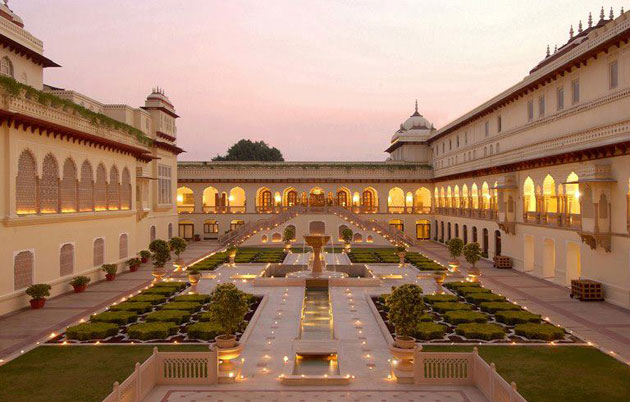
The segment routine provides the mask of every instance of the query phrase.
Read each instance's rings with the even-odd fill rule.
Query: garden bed
[[[159,283],[124,302],[110,306],[106,311],[93,315],[88,322],[69,327],[65,332],[51,339],[46,343],[53,344],[108,343],[206,343],[222,333],[221,323],[211,322],[207,311],[210,304],[210,295],[186,293],[187,284],[183,282],[159,282]],[[262,300],[261,296],[248,295],[249,309],[244,318],[243,325],[236,334],[238,340],[244,332]],[[191,326],[193,331],[189,333]]]
[[[286,255],[283,248],[275,247],[250,247],[246,248],[238,248],[235,258],[235,264],[260,263],[280,263],[284,261]],[[229,257],[227,252],[219,252],[205,258],[189,267],[187,269],[196,269],[204,271],[209,271],[214,270],[223,264],[229,262]]]
[[[478,285],[463,282],[461,286],[447,284],[453,291],[453,295],[425,295],[425,313],[418,320],[416,338],[423,342],[440,344],[495,343],[517,343],[521,344],[548,343],[566,344],[583,343],[580,339],[561,328],[545,322],[539,315],[531,313]],[[385,302],[387,295],[372,296],[372,301],[392,336],[395,336],[395,331],[387,316],[387,308]],[[471,287],[477,287],[477,292],[473,291]],[[427,317],[431,317],[430,323]]]

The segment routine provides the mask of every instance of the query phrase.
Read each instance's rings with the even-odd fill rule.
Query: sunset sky
[[[24,19],[26,29],[44,41],[45,55],[64,67],[46,70],[46,84],[73,89],[105,103],[124,103],[140,107],[153,86],[163,87],[178,111],[178,144],[188,152],[179,156],[183,160],[208,160],[241,138],[264,141],[279,148],[287,160],[385,160],[384,151],[398,125],[411,114],[416,97],[422,114],[438,128],[522,79],[544,56],[547,44],[560,45],[568,41],[570,24],[576,29],[580,18],[585,25],[589,10],[597,21],[602,2],[569,0],[431,1],[332,1],[268,0],[252,1],[164,0],[11,0],[8,5]],[[616,17],[625,1],[608,1],[604,4],[607,16],[612,5]]]

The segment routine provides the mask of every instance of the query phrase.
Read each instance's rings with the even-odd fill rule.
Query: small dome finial
[[[579,22],[578,29],[578,33],[584,32],[583,31],[583,29],[581,19]]]
[[[550,47],[551,46],[547,45],[546,52],[546,57],[549,57],[550,55]]]
[[[610,9],[609,18],[610,20],[614,19],[614,14],[612,6]]]
[[[600,20],[603,20],[605,17],[604,9],[602,5],[600,12]]]
[[[588,21],[588,27],[591,28],[592,26],[592,14],[593,13],[589,12]]]
[[[620,15],[623,15],[624,13],[624,8],[625,7],[621,6]]]
[[[571,24],[570,28],[570,32],[569,30],[570,36],[570,38],[573,38],[574,34],[573,26]]]
[[[415,112],[418,113],[418,101],[416,98],[415,103]]]
[[[558,48],[556,44],[554,47],[554,52],[555,54],[558,50]]]

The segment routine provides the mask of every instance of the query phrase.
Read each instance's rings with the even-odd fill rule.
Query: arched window
[[[113,165],[110,171],[110,179],[108,189],[108,209],[113,210],[120,210],[120,190],[119,175],[117,167]]]
[[[69,158],[67,158],[64,163],[63,168],[63,175],[60,187],[61,211],[64,212],[77,212],[77,203],[78,199],[77,194],[77,170],[74,162]]]
[[[156,226],[152,225],[150,229],[150,242],[153,242],[157,237],[156,230]]]
[[[43,213],[57,213],[59,208],[59,171],[57,162],[52,154],[48,154],[44,159],[42,176],[40,181],[39,188],[40,212]]]
[[[548,174],[545,178],[543,182],[543,207],[545,212],[550,213],[557,213],[558,209],[557,206],[558,206],[556,194],[555,181],[553,177]]]
[[[128,235],[124,233],[120,235],[119,240],[119,259],[124,259],[128,257]]]
[[[32,251],[23,251],[16,254],[14,258],[14,290],[19,290],[31,286],[33,282],[34,256]]]
[[[104,264],[104,252],[105,254],[104,246],[105,248],[104,240],[103,238],[99,238],[94,241],[93,248],[93,266],[100,266]]]
[[[173,227],[172,223],[169,223],[168,226],[168,230],[167,228],[168,234],[167,232],[169,241],[173,236]]]
[[[13,64],[10,59],[6,56],[0,60],[0,74],[14,78],[14,73]]]
[[[86,159],[83,163],[81,167],[81,176],[79,184],[79,212],[93,211],[94,209],[93,189],[94,185],[92,167],[90,163]]]
[[[122,174],[122,182],[120,191],[121,209],[126,210],[131,209],[132,200],[132,196],[131,183],[130,173],[127,167],[124,167]]]
[[[536,202],[535,189],[533,180],[528,176],[524,182],[523,189],[524,207],[525,212],[536,212]]]
[[[37,196],[36,192],[37,186],[37,168],[35,159],[31,152],[26,150],[22,152],[18,161],[18,170],[16,180],[16,208],[17,214],[33,214],[37,213]]]
[[[345,207],[349,206],[349,192],[345,189],[339,189],[337,192],[336,202],[338,206]]]
[[[295,190],[291,190],[287,192],[286,201],[287,202],[287,206],[293,206],[297,205],[298,201],[298,195],[296,191]]]
[[[107,209],[107,203],[108,199],[107,194],[107,189],[106,170],[103,164],[99,164],[99,165],[96,171],[96,180],[94,188],[94,195],[95,211],[102,211]]]
[[[62,246],[60,250],[60,278],[72,274],[74,270],[74,244],[68,243]]]

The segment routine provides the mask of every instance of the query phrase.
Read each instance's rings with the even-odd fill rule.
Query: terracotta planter
[[[141,258],[141,262],[144,263],[148,262],[148,258]]]
[[[30,304],[32,309],[39,309],[44,307],[46,300],[45,298],[40,298],[42,299],[32,299],[30,300]]]
[[[139,267],[139,265],[134,265],[136,266],[129,266],[129,268],[130,272],[134,272],[138,271]]]
[[[87,284],[82,284],[84,285],[73,285],[74,291],[76,293],[80,293],[86,290],[87,286]]]
[[[401,266],[405,264],[405,262],[406,252],[398,252],[397,254],[399,257],[399,263]]]
[[[116,274],[106,274],[105,276],[107,280],[108,281],[112,281],[116,278]]]
[[[416,340],[414,337],[408,336],[397,336],[395,337],[395,341],[394,343],[396,347],[403,349],[412,349],[414,348],[416,344]]]
[[[161,280],[163,276],[167,273],[165,268],[163,267],[154,267],[154,268],[152,271],[152,275],[157,281]]]
[[[215,337],[216,346],[219,348],[232,348],[237,345],[236,344],[236,337],[233,335],[220,335]]]
[[[192,285],[196,285],[199,281],[201,278],[201,274],[189,274],[188,276],[188,280]]]

